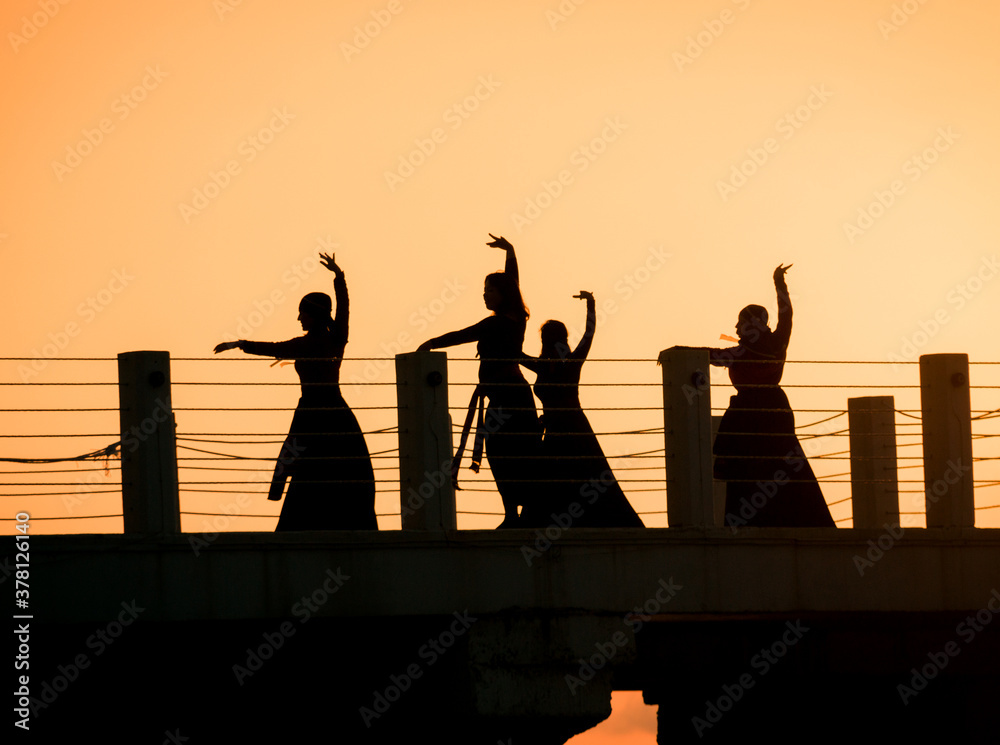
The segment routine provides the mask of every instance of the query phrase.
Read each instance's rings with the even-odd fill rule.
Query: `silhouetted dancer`
[[[474,391],[458,449],[452,468],[452,478],[457,482],[458,469],[473,417],[479,409],[471,469],[478,472],[484,444],[494,478],[504,506],[505,516],[500,528],[516,527],[518,523],[517,505],[531,506],[535,498],[534,476],[541,442],[541,430],[531,389],[519,368],[528,312],[520,292],[518,269],[514,248],[505,238],[489,235],[493,240],[486,245],[503,249],[506,253],[505,271],[487,275],[484,285],[484,304],[493,314],[472,326],[437,337],[419,345],[418,352],[476,341],[480,359],[479,384]],[[488,403],[484,414],[484,401]]]
[[[586,300],[587,313],[585,333],[576,348],[569,351],[567,327],[560,321],[549,320],[541,328],[542,346],[539,359],[527,358],[521,364],[537,374],[534,391],[543,404],[542,474],[546,483],[540,484],[540,492],[546,496],[538,500],[539,514],[533,514],[526,506],[520,518],[531,527],[546,526],[552,523],[553,515],[570,515],[573,527],[645,527],[619,485],[586,415],[582,409],[578,388],[583,364],[588,355],[596,328],[595,299],[590,292],[582,291],[574,297]]]
[[[369,452],[361,428],[339,390],[339,372],[348,336],[349,299],[344,274],[332,256],[320,253],[322,264],[333,273],[337,308],[335,318],[331,318],[332,300],[326,293],[309,293],[300,301],[298,318],[306,335],[282,342],[259,342],[243,340],[218,344],[215,353],[236,348],[250,354],[295,360],[294,367],[300,378],[302,392],[272,478],[268,499],[280,500],[286,479],[290,480],[276,531],[297,530],[378,529],[374,505],[375,493],[374,475]]]
[[[726,481],[726,525],[822,527],[836,527],[819,485],[796,436],[793,411],[780,383],[792,326],[792,308],[784,275],[789,267],[779,265],[773,273],[778,309],[778,322],[774,332],[769,328],[766,308],[751,304],[741,311],[736,328],[740,343],[734,348],[709,350],[711,364],[729,367],[730,380],[737,391],[721,421],[713,450],[715,455],[714,472],[716,478]]]

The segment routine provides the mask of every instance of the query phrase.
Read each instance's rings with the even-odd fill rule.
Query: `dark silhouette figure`
[[[326,293],[309,293],[300,301],[298,318],[306,335],[282,342],[259,342],[243,340],[218,344],[215,353],[238,347],[246,353],[292,360],[301,382],[301,396],[273,475],[268,499],[280,500],[286,479],[290,480],[276,531],[291,530],[378,529],[374,506],[375,486],[370,454],[357,420],[339,390],[339,372],[348,336],[349,301],[344,273],[336,264],[333,255],[320,254],[322,264],[334,274],[334,288],[337,306],[335,319],[331,317],[332,300]]]
[[[484,304],[493,314],[472,326],[442,335],[421,344],[418,352],[476,341],[480,359],[479,384],[473,394],[452,472],[453,479],[457,481],[458,467],[474,415],[479,409],[471,468],[478,472],[483,445],[504,506],[505,516],[500,528],[516,527],[519,523],[518,504],[529,510],[535,499],[534,475],[541,442],[541,429],[530,387],[519,368],[528,312],[520,292],[518,268],[514,248],[505,238],[490,235],[493,240],[486,245],[503,249],[506,253],[505,271],[487,275],[484,285]]]
[[[539,358],[527,358],[521,364],[538,374],[533,390],[544,406],[542,452],[545,483],[539,488],[545,497],[538,500],[540,514],[532,515],[526,507],[521,518],[532,527],[550,525],[553,515],[570,514],[573,527],[645,527],[619,485],[586,415],[582,409],[578,388],[583,364],[590,350],[596,327],[595,299],[590,292],[582,291],[576,297],[586,300],[587,312],[585,333],[576,348],[570,351],[566,326],[561,321],[549,320],[541,328],[542,347]]]
[[[728,367],[732,385],[737,389],[721,422],[713,449],[715,477],[726,481],[726,525],[822,527],[835,527],[819,485],[795,434],[794,414],[780,383],[792,326],[792,307],[784,275],[789,267],[778,265],[773,274],[777,297],[778,322],[774,332],[769,328],[766,308],[751,304],[741,311],[736,327],[739,343],[737,347],[710,350],[710,363]]]

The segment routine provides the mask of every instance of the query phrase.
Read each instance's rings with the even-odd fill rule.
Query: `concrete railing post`
[[[414,352],[395,355],[398,415],[399,463],[402,530],[440,530],[456,528],[455,496],[450,471],[453,454],[451,423],[448,408],[447,355],[443,352]]]
[[[890,396],[871,396],[848,399],[848,410],[853,528],[879,528],[899,525],[899,512],[894,398]]]
[[[715,526],[712,466],[712,437],[709,362],[708,350],[675,347],[660,352],[659,359],[663,376],[664,426],[668,521],[670,527],[694,526],[707,527]]]
[[[921,396],[923,453],[927,527],[973,527],[975,522],[973,480],[970,386],[968,356],[964,354],[922,355],[919,360]]]
[[[725,516],[727,485],[725,480],[713,479],[714,523],[715,527],[721,527],[725,525]],[[711,415],[711,441],[714,453],[714,443],[723,417],[720,415]],[[713,472],[714,470],[714,458],[713,460]]]
[[[118,354],[123,508],[125,533],[161,534],[178,534],[180,529],[175,421],[172,409],[169,352],[139,351]]]

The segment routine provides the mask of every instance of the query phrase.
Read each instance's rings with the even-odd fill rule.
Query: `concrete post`
[[[662,366],[663,382],[665,452],[666,468],[668,523],[670,527],[693,526],[715,526],[711,445],[712,439],[709,365],[708,350],[674,347],[660,353],[658,362]]]
[[[848,410],[853,520],[853,528],[879,528],[899,525],[898,487],[894,400],[892,396],[870,396],[848,399]]]
[[[725,527],[725,509],[726,503],[727,485],[725,481],[713,478],[714,527]],[[723,417],[720,415],[711,415],[711,439],[713,451],[714,451],[714,443]],[[713,473],[714,471],[714,456],[713,458]]]
[[[445,352],[430,352],[398,353],[395,358],[398,419],[400,494],[402,530],[443,530],[456,528],[456,508],[450,468],[453,455],[451,424],[448,409],[447,356]]]
[[[921,395],[923,452],[927,527],[973,527],[975,522],[973,480],[970,388],[968,356],[964,354],[922,355],[919,360]]]
[[[175,421],[172,411],[169,352],[141,351],[118,354],[122,475],[122,490],[125,533],[154,534],[178,534],[180,530]]]

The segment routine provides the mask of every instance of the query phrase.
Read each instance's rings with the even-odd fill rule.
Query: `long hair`
[[[540,333],[542,345],[540,357],[547,359],[560,359],[564,360],[569,356],[568,333],[566,326],[559,320],[548,320],[541,326]]]
[[[500,291],[502,298],[501,307],[495,313],[506,315],[512,315],[526,321],[530,315],[529,309],[525,304],[517,282],[513,281],[505,272],[496,272],[487,275],[485,282],[494,286]]]

